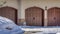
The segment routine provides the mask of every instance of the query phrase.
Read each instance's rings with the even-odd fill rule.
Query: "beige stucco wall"
[[[18,1],[16,0],[1,0],[0,0],[1,4],[2,3],[4,2],[5,1],[8,2],[2,6],[4,7],[5,6],[8,6],[18,9]],[[3,2],[2,2],[1,1],[4,1]]]
[[[48,9],[52,7],[60,7],[60,0],[21,0],[21,17],[19,18],[24,19],[25,19],[25,9],[30,8],[28,7],[33,7],[34,6],[39,7],[43,9],[45,9],[45,6],[47,6],[47,10]]]

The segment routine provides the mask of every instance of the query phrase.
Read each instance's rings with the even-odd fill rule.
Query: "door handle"
[[[57,17],[54,17],[54,21],[56,18]]]
[[[35,17],[33,17],[33,20],[35,20]]]

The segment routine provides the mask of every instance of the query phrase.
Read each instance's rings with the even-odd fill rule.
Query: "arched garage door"
[[[60,8],[56,7],[55,7],[48,9],[48,26],[60,26]]]
[[[12,20],[16,23],[17,23],[17,10],[11,7],[4,7],[0,8],[0,16],[2,16],[8,18]]]
[[[43,13],[44,15],[44,10],[38,7],[29,7],[31,8],[27,8],[25,11],[25,16],[26,24],[30,26],[43,26],[44,24],[44,18]]]

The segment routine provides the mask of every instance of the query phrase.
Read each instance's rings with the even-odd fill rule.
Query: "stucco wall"
[[[0,0],[1,4],[2,3],[4,2],[5,1],[8,2],[2,6],[4,7],[5,6],[8,6],[18,9],[18,1],[16,0],[1,0]],[[2,2],[1,1],[4,1],[3,2]]]
[[[39,7],[45,10],[45,6],[47,6],[47,10],[48,9],[52,7],[60,7],[60,0],[21,0],[21,17],[19,18],[24,19],[25,19],[25,9],[30,8],[28,7],[33,7],[34,6]]]

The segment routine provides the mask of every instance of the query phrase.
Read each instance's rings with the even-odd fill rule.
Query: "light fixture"
[[[45,10],[47,10],[47,6],[45,6]]]
[[[0,7],[7,3],[6,0],[0,0]]]

